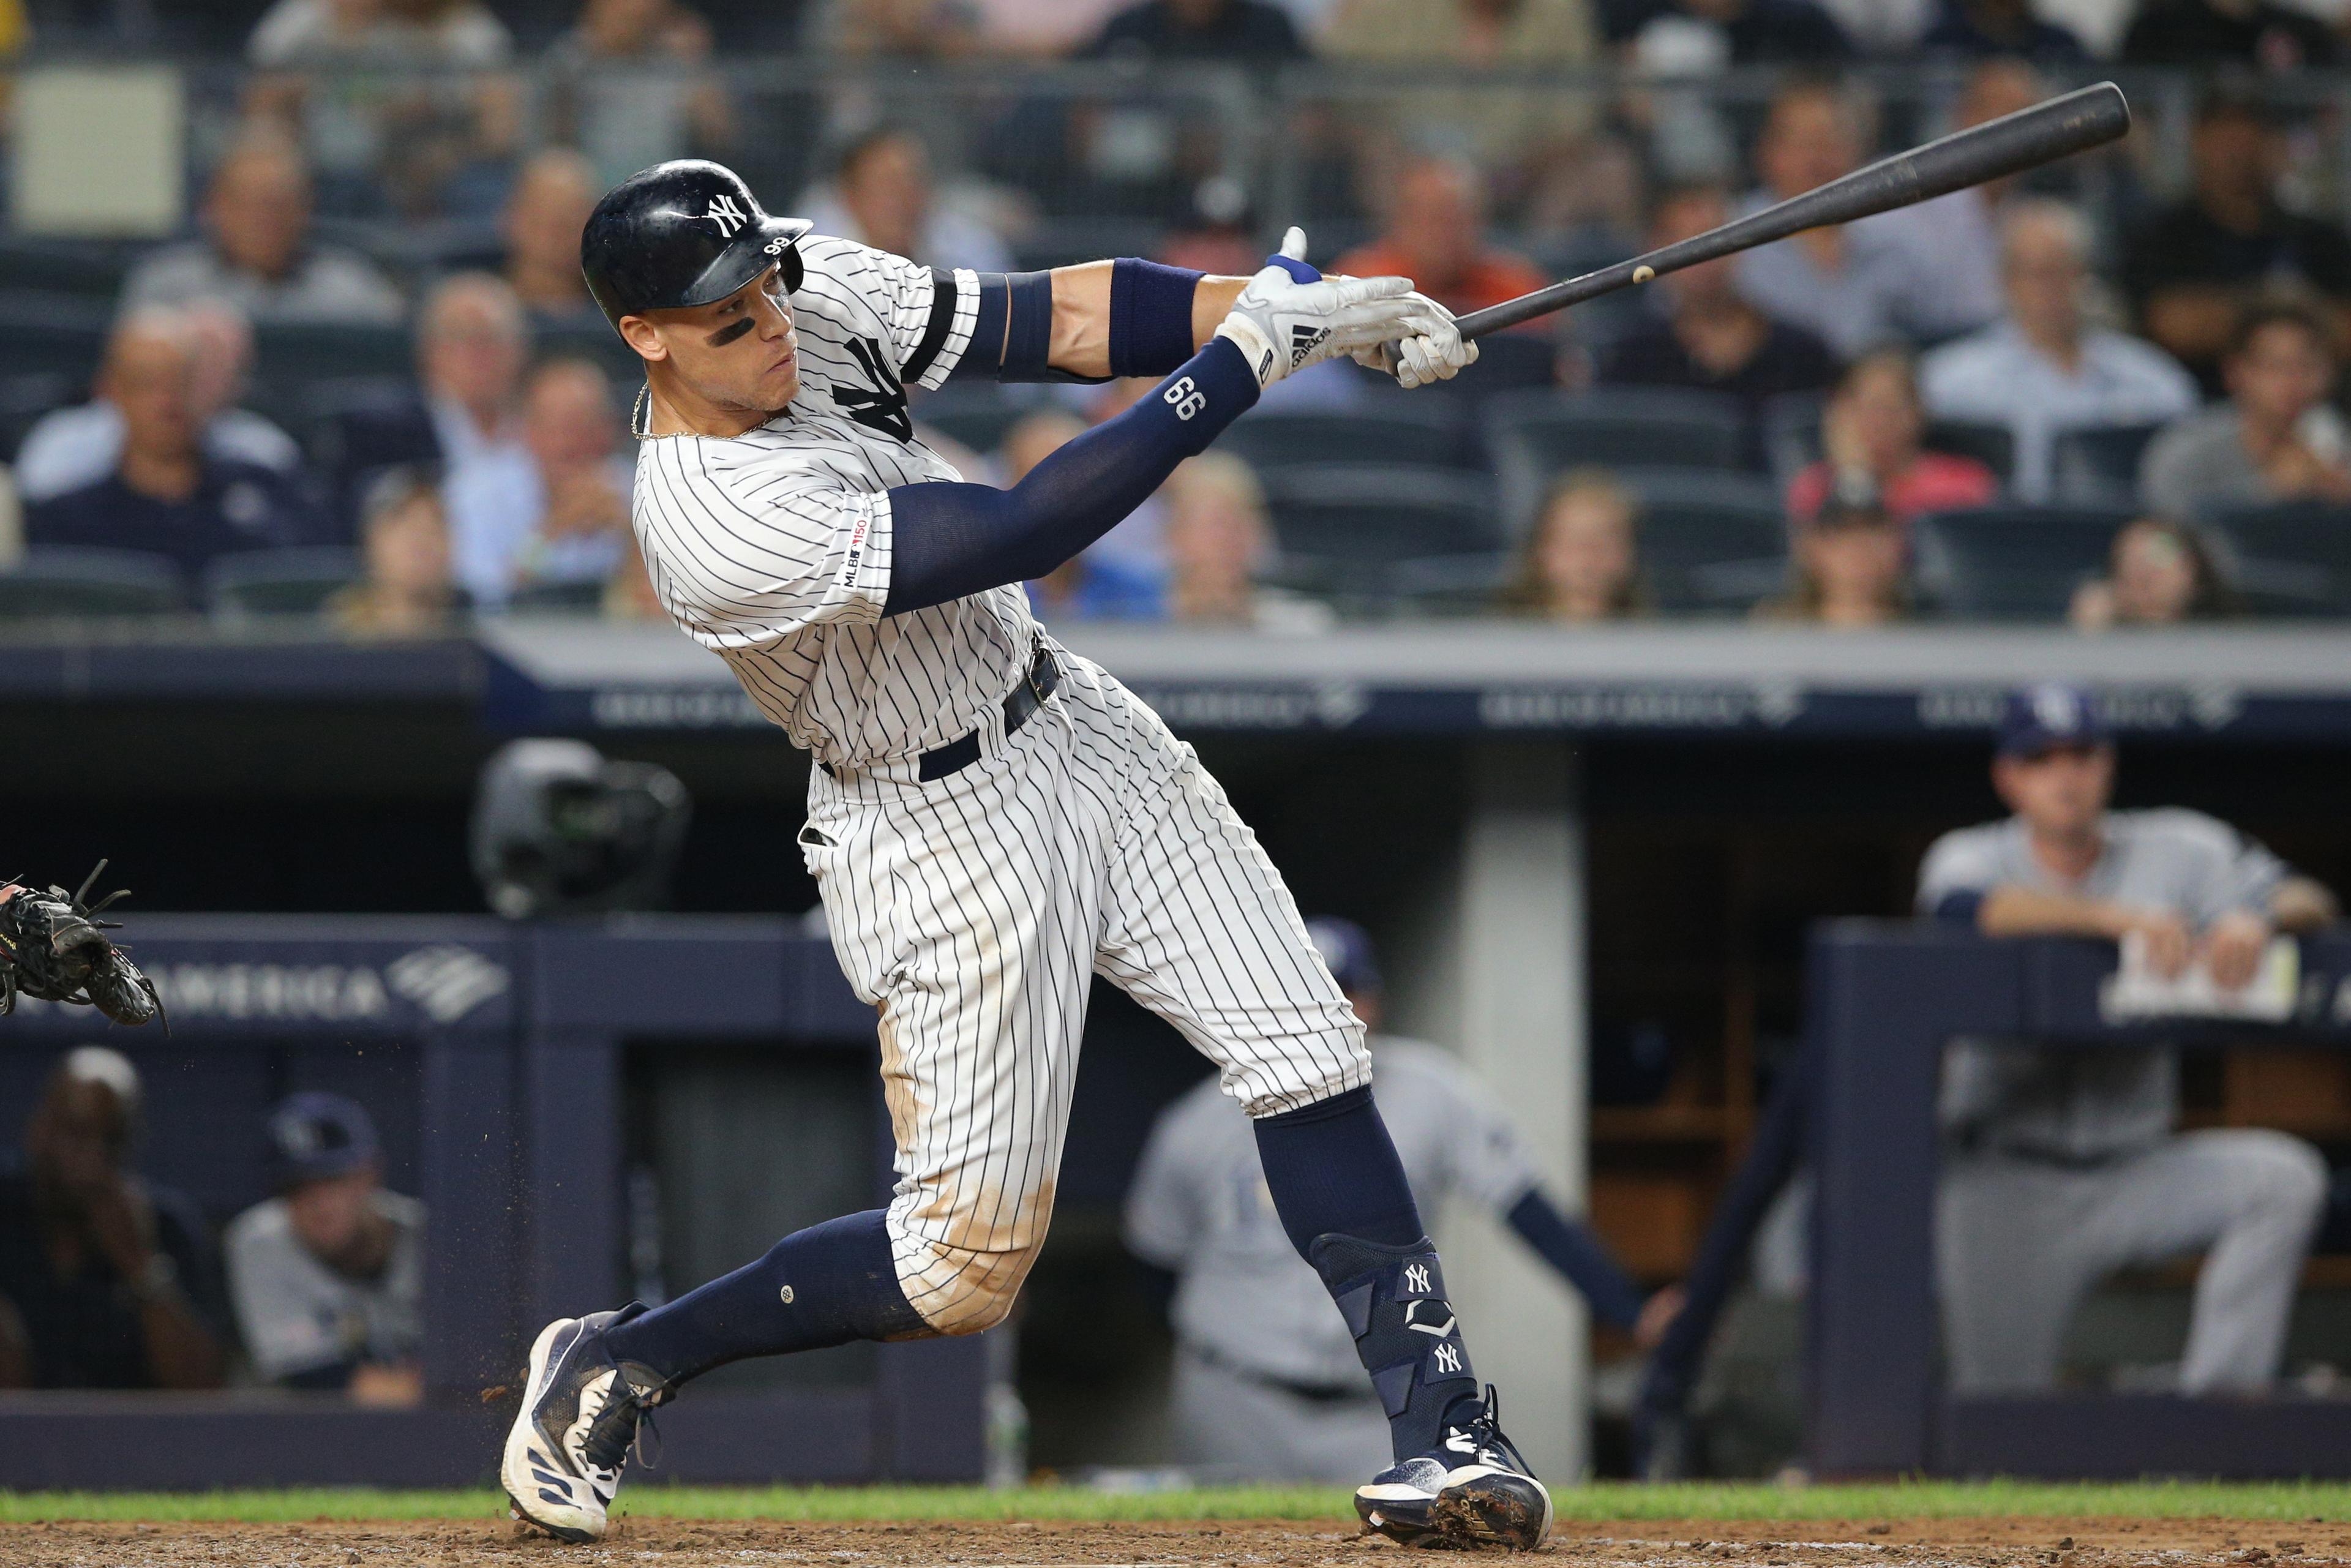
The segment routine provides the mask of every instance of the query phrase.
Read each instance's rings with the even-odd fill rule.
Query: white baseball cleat
[[[1553,1515],[1549,1493],[1499,1427],[1496,1393],[1489,1385],[1482,1401],[1469,1402],[1473,1412],[1465,1422],[1448,1419],[1438,1448],[1401,1461],[1355,1491],[1356,1511],[1367,1528],[1406,1545],[1432,1547],[1499,1547],[1530,1552],[1540,1548],[1549,1533]]]
[[[533,1345],[522,1406],[507,1437],[500,1477],[516,1517],[568,1542],[583,1542],[600,1538],[644,1413],[668,1397],[668,1391],[656,1373],[640,1364],[616,1362],[604,1345],[603,1330],[643,1313],[645,1307],[633,1302],[622,1310],[554,1321],[542,1330]]]

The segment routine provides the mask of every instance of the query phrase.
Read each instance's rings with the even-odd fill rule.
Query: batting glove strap
[[[1290,228],[1279,253],[1248,283],[1217,333],[1238,346],[1262,388],[1309,365],[1407,335],[1405,298],[1409,292],[1409,280],[1398,277],[1357,278],[1313,277],[1311,281],[1301,281],[1300,272],[1313,274],[1303,263],[1306,240],[1301,229]]]

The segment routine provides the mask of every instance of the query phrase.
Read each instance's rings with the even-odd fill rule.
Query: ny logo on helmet
[[[730,238],[747,223],[747,218],[730,193],[712,198],[707,212],[704,215],[718,226],[723,237]]]

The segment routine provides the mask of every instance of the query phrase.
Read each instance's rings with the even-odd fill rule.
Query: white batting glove
[[[1451,379],[1479,357],[1479,344],[1461,337],[1449,309],[1433,299],[1415,290],[1404,297],[1408,308],[1405,337],[1352,351],[1354,362],[1381,373],[1392,375],[1406,390]]]
[[[1262,388],[1309,365],[1413,334],[1405,304],[1410,281],[1400,277],[1301,279],[1313,269],[1301,266],[1294,272],[1281,265],[1283,257],[1302,264],[1307,244],[1301,228],[1290,227],[1276,258],[1252,277],[1215,334],[1231,340],[1242,351]]]

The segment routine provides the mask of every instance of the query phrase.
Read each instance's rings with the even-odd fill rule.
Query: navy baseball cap
[[[377,1160],[381,1149],[372,1118],[360,1103],[345,1096],[327,1092],[304,1092],[289,1096],[270,1113],[267,1128],[274,1170],[281,1187],[341,1176]]]
[[[1356,923],[1337,917],[1320,916],[1307,922],[1308,936],[1343,991],[1351,993],[1376,993],[1384,988],[1374,946],[1368,933]]]
[[[1998,754],[2003,757],[2033,757],[2063,746],[2091,747],[2105,744],[2112,737],[2091,693],[2082,687],[2060,683],[2044,683],[2011,693],[1998,732]]]

